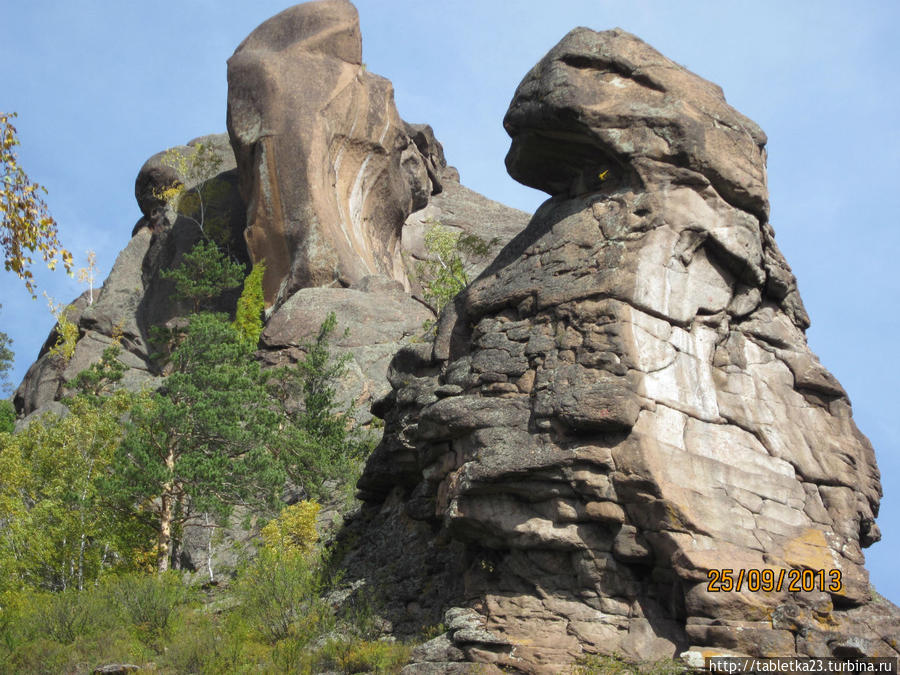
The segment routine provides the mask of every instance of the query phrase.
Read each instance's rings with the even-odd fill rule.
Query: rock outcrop
[[[847,394],[806,345],[808,317],[768,219],[764,133],[726,103],[721,91],[623,31],[573,30],[523,79],[503,123],[513,140],[506,164],[512,177],[551,195],[532,218],[463,188],[429,127],[404,123],[397,114],[389,81],[368,73],[362,63],[357,12],[346,0],[325,0],[288,9],[253,31],[229,61],[228,135],[199,138],[220,157],[216,212],[235,257],[248,263],[266,260],[266,324],[256,356],[270,366],[297,361],[329,311],[338,314],[337,349],[352,358],[343,396],[386,421],[385,434],[357,487],[368,506],[344,528],[343,564],[353,588],[378,587],[393,634],[404,636],[442,622],[447,632],[415,650],[408,672],[559,672],[583,653],[616,653],[637,660],[684,655],[898,655],[900,610],[871,594],[861,549],[878,540],[879,477],[871,446],[854,424]],[[163,375],[149,342],[150,328],[185,316],[160,272],[175,267],[202,235],[195,219],[166,207],[158,193],[177,182],[194,187],[158,154],[142,167],[134,190],[143,215],[94,303],[81,295],[68,314],[81,333],[71,362],[49,355],[53,333],[14,396],[20,415],[56,408],[67,380],[96,360],[115,336],[122,341],[127,387],[156,387]],[[433,342],[422,339],[421,324],[431,316],[410,274],[424,254],[423,235],[435,222],[494,241],[494,256],[470,269],[480,276],[441,315]],[[184,543],[186,566],[227,564],[206,533]],[[220,310],[232,310],[236,292],[218,299]],[[712,590],[730,579],[740,590]]]
[[[385,512],[432,527],[436,541],[462,542],[468,552],[447,562],[465,582],[444,598],[448,630],[432,661],[478,661],[535,673],[554,673],[584,652],[617,653],[636,659],[737,653],[761,656],[898,655],[900,611],[872,596],[861,549],[880,539],[875,523],[881,492],[872,446],[854,423],[847,394],[807,347],[804,330],[810,324],[789,266],[777,248],[768,216],[764,133],[726,103],[722,91],[622,31],[573,30],[537,64],[518,87],[504,122],[513,142],[506,163],[512,177],[551,194],[524,229],[441,316],[435,343],[402,348],[388,372],[393,391],[375,407],[386,420],[386,433],[359,483],[360,494],[383,519]],[[731,574],[741,590],[715,590]]]
[[[440,192],[444,156],[429,129],[405,124],[396,111],[391,82],[368,72],[362,61],[358,15],[347,0],[325,0],[294,6],[260,25],[236,50],[228,63],[228,127],[240,171],[240,187],[248,206],[246,239],[252,260],[266,260],[264,287],[267,304],[280,304],[300,288],[329,285],[350,286],[366,276],[382,274],[410,288],[401,251],[401,229],[408,214],[426,206],[431,195]]]
[[[99,357],[114,335],[121,332],[127,387],[156,386],[160,380],[149,343],[151,328],[185,316],[191,309],[172,300],[173,284],[159,273],[176,267],[201,236],[196,213],[178,213],[159,196],[165,189],[180,183],[190,190],[206,184],[205,220],[214,224],[235,258],[247,264],[265,259],[267,299],[270,305],[259,357],[271,365],[295,361],[330,310],[345,314],[351,337],[337,341],[338,351],[351,354],[350,376],[342,388],[344,399],[357,401],[364,420],[370,401],[386,393],[386,364],[399,345],[419,335],[431,311],[404,291],[419,290],[409,279],[423,255],[422,235],[437,222],[491,240],[495,253],[527,224],[528,215],[490,200],[460,185],[458,171],[447,165],[441,145],[428,125],[406,123],[398,117],[390,81],[367,72],[361,61],[357,10],[345,0],[327,0],[294,6],[260,25],[238,48],[229,63],[229,134],[208,135],[152,156],[141,168],[135,182],[135,196],[142,214],[95,302],[89,308],[86,296],[76,300],[67,317],[79,326],[80,336],[74,358],[67,363],[48,353],[57,338],[53,331],[14,396],[20,416],[37,412],[65,393],[64,383]],[[194,170],[185,175],[176,158],[191,158],[201,144],[216,175]],[[225,293],[216,306],[220,311],[232,311],[238,291]]]
[[[155,388],[160,382],[158,369],[152,358],[151,328],[188,313],[189,307],[172,299],[173,282],[162,278],[159,272],[176,267],[202,236],[198,225],[191,216],[177,213],[158,197],[160,191],[178,182],[189,188],[197,187],[198,180],[181,175],[163,160],[165,153],[157,153],[142,166],[135,181],[135,196],[143,215],[134,226],[131,240],[118,256],[109,275],[90,303],[87,291],[72,303],[66,317],[79,327],[79,338],[72,358],[67,362],[49,351],[58,338],[54,329],[14,395],[14,403],[21,415],[32,414],[66,393],[65,383],[100,358],[103,351],[117,337],[122,348],[120,359],[127,367],[122,385],[134,390],[144,387]],[[206,206],[209,221],[215,220],[233,243],[234,256],[243,261],[248,259],[243,242],[244,207],[236,188],[237,178],[236,166],[226,134],[199,138],[169,150],[183,156],[191,153],[198,143],[206,145],[217,159],[218,174],[203,178],[220,183],[221,189],[212,192],[213,198]],[[231,312],[237,297],[238,289],[218,299],[216,309]]]

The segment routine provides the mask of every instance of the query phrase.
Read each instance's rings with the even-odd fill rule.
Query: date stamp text
[[[843,589],[841,571],[836,569],[827,570],[795,569],[734,569],[724,568],[708,570],[707,592],[740,592],[744,590],[752,592],[780,592],[784,590],[791,592],[805,592],[818,591],[838,593]]]

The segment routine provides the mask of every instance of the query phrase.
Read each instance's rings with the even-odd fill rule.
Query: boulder
[[[238,176],[235,159],[227,134],[211,134],[194,139],[183,145],[173,147],[152,156],[142,165],[135,182],[135,197],[143,216],[134,227],[133,235],[143,227],[159,232],[175,224],[179,218],[193,222],[194,226],[204,225],[207,233],[245,257],[243,241],[246,208],[238,190]],[[162,196],[167,189],[181,185],[188,191],[201,192],[204,199],[203,214],[197,209],[187,209],[179,214]]]
[[[260,356],[269,365],[285,365],[303,358],[306,345],[314,342],[321,326],[332,311],[339,321],[329,343],[335,358],[348,357],[345,374],[338,386],[338,397],[345,404],[354,403],[360,423],[372,420],[368,410],[372,402],[383,397],[390,389],[386,376],[389,362],[399,348],[415,340],[421,340],[425,331],[423,324],[434,316],[430,310],[407,294],[398,281],[382,276],[369,276],[360,280],[356,286],[349,288],[308,288],[297,291],[270,317],[262,334]]]
[[[809,323],[789,267],[777,248],[768,216],[763,132],[729,105],[717,86],[695,76],[626,32],[575,29],[537,64],[519,86],[504,122],[513,142],[506,164],[513,178],[552,194],[521,231],[441,315],[434,344],[402,349],[387,371],[393,390],[377,406],[386,421],[385,434],[357,486],[372,509],[396,502],[408,517],[430,524],[437,540],[463,543],[468,557],[447,563],[466,584],[452,600],[483,633],[452,633],[453,644],[471,660],[534,673],[558,672],[584,653],[617,654],[640,661],[700,652],[769,656],[847,654],[846,643],[868,656],[898,656],[894,632],[900,610],[871,596],[862,549],[880,538],[875,521],[882,492],[872,446],[854,424],[846,392],[809,349],[804,332]],[[709,582],[730,578],[741,589],[716,591]],[[765,592],[758,584],[783,574],[783,583]],[[791,588],[789,581],[805,575],[807,588]]]

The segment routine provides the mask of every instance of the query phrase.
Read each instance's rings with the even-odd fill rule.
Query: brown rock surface
[[[405,125],[396,111],[391,82],[368,72],[361,60],[361,42],[357,10],[346,0],[320,0],[291,7],[259,26],[236,50],[228,63],[228,127],[238,164],[241,190],[248,204],[246,240],[253,261],[266,260],[264,285],[267,304],[279,304],[300,288],[338,283],[346,287],[369,275],[384,275],[409,287],[401,251],[401,228],[408,214],[425,206],[430,195],[441,190],[438,178],[442,156],[438,147],[428,146],[430,130]]]
[[[401,350],[387,371],[393,390],[376,408],[386,419],[386,434],[358,485],[371,504],[399,500],[410,517],[430,523],[440,538],[465,543],[468,553],[458,572],[466,582],[451,602],[463,605],[474,628],[449,634],[468,659],[535,673],[556,672],[583,652],[616,653],[643,660],[701,651],[758,655],[896,655],[900,610],[871,595],[861,550],[880,538],[875,521],[882,490],[872,448],[854,423],[846,393],[807,347],[804,331],[809,323],[789,267],[777,248],[768,218],[763,132],[727,104],[719,87],[696,77],[626,32],[575,29],[550,51],[520,84],[504,122],[514,141],[506,162],[514,178],[552,194],[528,225],[442,315],[433,349],[422,345]],[[824,571],[825,587],[814,593],[748,588],[750,570]],[[741,592],[709,592],[709,573],[726,568],[743,579]]]

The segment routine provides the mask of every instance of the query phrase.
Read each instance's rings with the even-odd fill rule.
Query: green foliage
[[[4,572],[0,581],[0,590],[27,587],[53,589],[80,588],[106,571],[130,566],[134,551],[146,543],[146,532],[137,521],[122,518],[106,504],[100,483],[122,438],[121,416],[131,406],[131,396],[124,392],[118,392],[95,403],[85,396],[68,400],[69,414],[62,418],[48,414],[16,435],[0,435],[0,566]]]
[[[241,337],[250,349],[255,349],[258,344],[263,327],[262,317],[265,306],[262,284],[263,277],[266,267],[262,261],[254,265],[250,273],[244,280],[243,290],[237,303],[235,320],[233,325]]]
[[[678,675],[688,670],[684,664],[674,659],[662,659],[657,661],[634,663],[629,662],[616,655],[587,655],[578,659],[577,663],[573,671],[573,675]]]
[[[165,652],[165,641],[172,640],[194,595],[173,575],[152,576],[144,574],[114,577],[80,592],[73,589],[55,593],[23,593],[3,598],[15,601],[0,606],[0,671],[22,673],[92,672],[94,665],[113,662],[147,662]],[[232,672],[225,667],[217,672]]]
[[[200,594],[185,588],[175,575],[128,574],[109,578],[81,592],[6,594],[0,597],[0,672],[33,673],[84,672],[104,663],[131,662],[160,673],[227,673],[288,672],[310,674],[327,671],[397,673],[409,659],[410,645],[380,639],[380,624],[369,596],[358,589],[337,614],[324,596],[333,589],[326,583],[321,557],[283,552],[264,546],[258,558],[245,564],[232,584],[216,589],[211,603],[199,605]]]
[[[251,357],[243,340],[222,315],[202,314],[193,316],[184,338],[172,354],[173,373],[166,379],[164,390],[147,396],[132,412],[128,433],[118,450],[108,490],[124,504],[154,512],[159,528],[159,570],[167,569],[173,525],[176,529],[197,515],[208,512],[225,518],[235,504],[270,508],[284,482],[284,473],[270,450],[279,415],[269,407],[258,364]]]
[[[50,354],[57,356],[67,362],[71,359],[74,354],[77,342],[80,336],[78,326],[68,318],[68,314],[75,308],[72,305],[66,306],[56,303],[47,296],[49,307],[51,312],[57,320],[55,330],[57,337],[55,344],[50,349]]]
[[[269,374],[270,393],[279,404],[285,420],[281,434],[281,456],[286,470],[291,479],[313,498],[322,497],[322,485],[326,480],[335,479],[346,482],[358,464],[371,451],[372,441],[358,430],[354,424],[352,407],[341,409],[338,403],[335,384],[346,370],[348,355],[336,358],[331,353],[330,340],[337,323],[335,314],[331,312],[320,327],[316,341],[302,345],[307,355],[292,368],[283,368]],[[298,396],[302,405],[293,405]]]
[[[108,617],[93,594],[83,594],[74,589],[66,591],[53,593],[43,593],[33,596],[31,609],[27,618],[31,624],[30,628],[36,635],[49,638],[61,644],[69,644],[88,631],[92,625],[107,622]]]
[[[39,254],[50,269],[54,269],[60,258],[67,272],[71,272],[73,262],[72,255],[59,243],[57,223],[50,215],[41,195],[47,190],[37,183],[33,183],[18,163],[14,149],[19,143],[16,130],[11,121],[17,114],[0,112],[0,217],[0,247],[4,255],[4,268],[24,280],[27,290],[36,298],[33,274],[29,268],[33,262],[32,254]]]
[[[2,399],[0,402],[0,434],[13,432],[15,427],[16,415],[15,409],[13,403],[7,399]],[[2,447],[3,442],[0,440],[0,447]]]
[[[191,596],[191,592],[176,573],[170,572],[162,575],[153,575],[134,573],[111,578],[103,587],[108,606],[116,608],[121,619],[139,630],[141,634],[151,639],[159,639],[169,635],[177,608],[187,603]]]
[[[282,509],[278,517],[269,522],[260,532],[261,537],[266,547],[287,553],[294,553],[302,555],[308,555],[313,551],[318,538],[318,533],[316,529],[316,517],[321,507],[318,503],[311,501],[302,501]]]
[[[279,551],[264,546],[256,557],[239,575],[234,592],[240,603],[241,613],[256,637],[272,645],[288,638],[307,644],[317,636],[328,631],[334,624],[332,612],[321,596],[324,586],[321,568],[305,554]]]
[[[163,673],[195,673],[205,675],[219,675],[225,673],[249,673],[268,672],[261,667],[266,663],[268,651],[265,647],[261,649],[249,639],[240,620],[232,621],[234,614],[220,615],[204,611],[195,611],[186,615],[178,631],[173,632],[171,639],[165,643],[164,652],[153,660]]]
[[[103,350],[100,361],[92,363],[89,367],[67,383],[69,387],[73,389],[96,405],[102,405],[102,397],[111,394],[115,386],[123,377],[127,369],[125,365],[118,358],[121,353],[121,348],[117,339]]]
[[[317,667],[332,670],[338,669],[343,673],[386,673],[399,672],[409,659],[411,647],[405,643],[358,639],[346,640],[331,639],[323,646],[317,655]]]
[[[162,270],[159,275],[164,279],[174,280],[176,300],[191,301],[194,314],[209,306],[210,302],[225,291],[239,286],[244,278],[244,266],[232,260],[222,252],[214,241],[202,240],[197,242],[190,252],[184,255],[179,266],[170,270]]]
[[[443,227],[440,223],[436,223],[425,235],[425,248],[428,258],[416,264],[416,275],[422,285],[425,298],[437,315],[469,282],[466,266],[475,258],[485,256],[493,242],[488,242],[473,234],[459,232]]]

